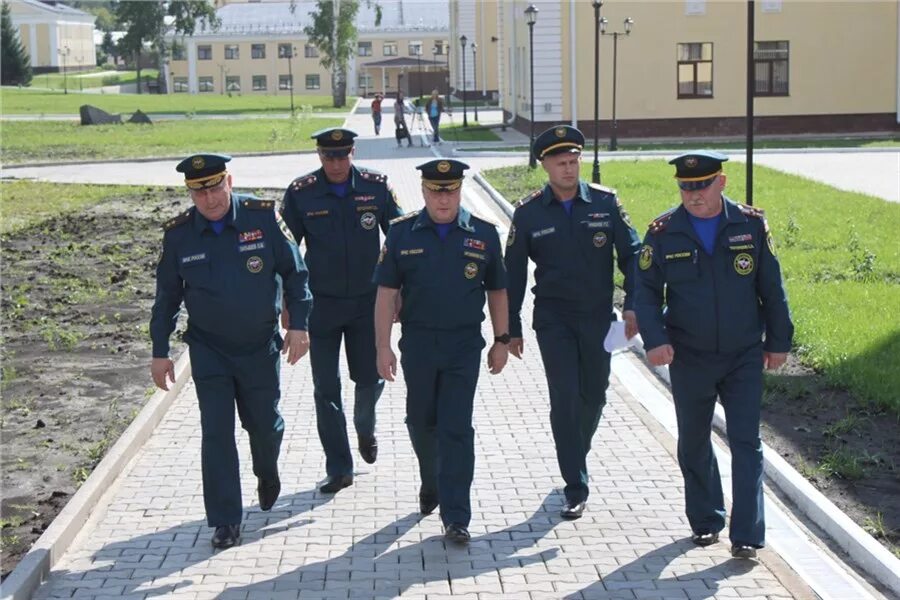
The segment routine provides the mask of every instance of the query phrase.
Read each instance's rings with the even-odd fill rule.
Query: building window
[[[278,58],[286,58],[291,57],[292,59],[294,55],[292,45],[289,43],[278,43]]]
[[[434,47],[436,51],[434,54],[439,55],[443,55],[447,54],[446,49],[445,42],[441,41],[436,41]]]
[[[713,43],[678,43],[677,51],[678,98],[713,98]]]
[[[251,59],[266,59],[266,49],[265,44],[251,44]]]
[[[389,41],[383,43],[383,56],[398,56],[398,46],[397,42],[393,41]]]
[[[174,77],[173,86],[173,91],[176,93],[187,93],[189,90],[187,77]]]
[[[787,96],[789,92],[789,41],[772,41],[770,42],[755,42],[754,55],[755,85],[755,96]]]
[[[319,52],[316,46],[310,44],[306,44],[304,48],[304,54],[305,58],[319,58]]]
[[[240,76],[226,76],[226,92],[232,93],[233,92],[241,92]]]
[[[358,56],[372,56],[372,42],[358,42]]]
[[[292,89],[292,75],[279,75],[279,90],[283,90],[283,91]]]
[[[212,45],[198,45],[197,50],[198,56],[198,60],[212,60]]]
[[[413,41],[408,43],[408,56],[416,56],[421,55],[422,51],[422,41]]]
[[[237,60],[240,58],[239,53],[239,45],[235,44],[226,44],[224,48],[225,56],[225,60]]]
[[[179,61],[186,60],[186,54],[184,46],[175,42],[172,47],[172,60]]]
[[[316,74],[312,75],[307,74],[305,78],[305,85],[306,89],[311,90],[316,90],[320,89],[320,75]]]
[[[252,87],[253,91],[267,91],[267,79],[265,75],[253,75],[252,78]]]
[[[367,90],[373,88],[373,79],[371,74],[367,73],[360,73],[358,80],[358,87],[362,88]]]
[[[206,77],[199,77],[199,92],[203,93],[210,92],[214,92],[214,84],[213,77],[210,76]]]

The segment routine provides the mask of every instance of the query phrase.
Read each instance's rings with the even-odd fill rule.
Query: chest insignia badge
[[[607,234],[601,231],[600,232],[596,232],[593,236],[592,240],[595,247],[600,248],[606,244],[607,240]]]
[[[262,270],[263,266],[263,261],[260,257],[256,256],[252,256],[247,260],[246,264],[248,271],[252,273],[258,273]]]
[[[366,212],[361,215],[360,219],[360,223],[363,228],[367,230],[371,230],[375,228],[377,221],[376,216],[371,212]]]
[[[473,262],[470,262],[465,265],[464,274],[467,279],[472,279],[476,277],[478,273],[478,268],[477,264]]]
[[[734,267],[736,272],[740,275],[745,276],[749,274],[753,271],[754,263],[752,256],[746,253],[739,253],[734,260]]]

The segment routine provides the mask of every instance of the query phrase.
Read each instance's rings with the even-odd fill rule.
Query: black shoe
[[[358,435],[358,448],[361,456],[366,463],[371,464],[376,462],[378,451],[378,446],[376,436],[366,436]]]
[[[439,503],[437,493],[433,492],[427,492],[420,489],[419,496],[419,507],[421,515],[429,515],[438,507]]]
[[[455,543],[466,544],[470,541],[470,535],[466,527],[459,524],[452,523],[446,526],[444,535],[447,540]]]
[[[270,511],[279,496],[281,488],[280,479],[277,474],[273,480],[266,480],[258,477],[258,485],[257,489],[260,508],[263,511]]]
[[[353,475],[345,475],[343,476],[329,476],[324,484],[318,488],[321,493],[333,494],[353,484]]]
[[[731,549],[732,557],[739,559],[753,559],[757,558],[757,549],[755,546],[747,544],[732,544]]]
[[[567,501],[566,504],[560,512],[561,518],[572,520],[580,518],[583,514],[586,505],[585,501],[574,503]]]
[[[235,524],[233,525],[226,525],[217,527],[211,541],[212,547],[219,549],[227,549],[237,544],[240,540],[240,524]]]
[[[698,533],[696,532],[692,534],[691,539],[694,544],[698,546],[704,547],[709,546],[718,542],[719,538],[718,533]]]

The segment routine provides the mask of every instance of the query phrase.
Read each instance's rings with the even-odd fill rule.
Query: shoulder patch
[[[271,200],[243,199],[240,203],[242,207],[253,210],[272,210],[275,206],[275,202]]]
[[[317,176],[314,174],[309,174],[296,178],[290,185],[290,189],[295,190],[299,190],[309,186],[313,184],[317,181]]]
[[[364,179],[372,182],[383,183],[387,182],[387,175],[378,172],[367,170],[360,168],[360,176]]]
[[[186,222],[190,219],[191,213],[191,209],[187,209],[182,213],[168,220],[162,224],[163,231],[168,231]]]
[[[517,208],[524,205],[533,200],[543,195],[543,189],[538,189],[531,193],[527,196],[518,201],[514,206]]]
[[[764,210],[755,207],[742,204],[738,204],[738,206],[741,211],[745,216],[758,218],[765,219],[765,214]]]
[[[421,213],[421,210],[416,210],[391,220],[390,221],[391,225],[398,223],[403,222],[417,216]]]
[[[677,207],[675,207],[663,213],[649,223],[648,228],[649,233],[656,234],[665,230]]]
[[[591,189],[599,191],[607,194],[616,195],[617,191],[613,188],[608,187],[593,183],[588,184]]]

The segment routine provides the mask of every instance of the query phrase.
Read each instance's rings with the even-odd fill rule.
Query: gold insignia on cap
[[[449,162],[447,161],[442,161],[437,164],[436,168],[438,172],[442,173],[446,173],[450,171],[451,170],[451,166]]]
[[[343,137],[343,132],[339,130],[336,130],[331,133],[331,139],[335,141],[340,141]]]
[[[555,135],[560,138],[562,138],[566,136],[566,129],[563,127],[557,127],[555,131]]]
[[[687,168],[694,168],[698,165],[698,160],[694,157],[689,157],[685,159],[684,163]]]
[[[205,165],[205,159],[201,156],[196,156],[192,158],[191,163],[193,169],[198,170],[203,169]]]

